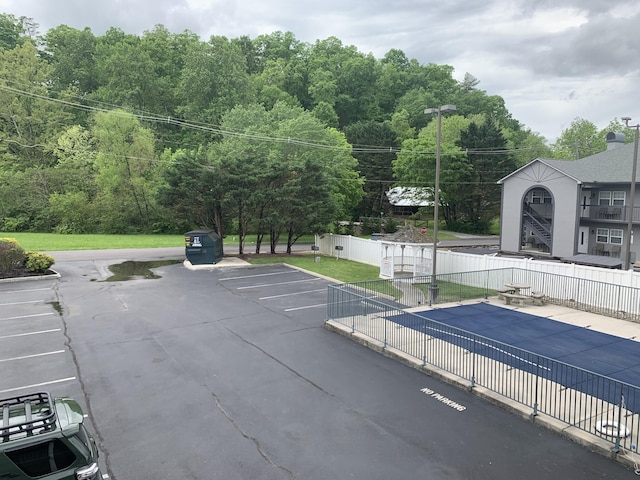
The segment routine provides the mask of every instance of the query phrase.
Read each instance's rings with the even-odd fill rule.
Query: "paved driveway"
[[[106,283],[107,265],[120,260],[75,259],[55,264],[62,278],[53,282],[42,304],[1,307],[3,316],[18,308],[24,315],[54,312],[62,332],[50,333],[66,351],[54,370],[60,377],[75,376],[78,380],[52,385],[50,390],[85,394],[82,400],[91,415],[106,467],[114,479],[350,479],[453,479],[628,478],[634,474],[619,465],[466,393],[382,356],[324,329],[327,280],[281,265],[190,271],[179,264],[155,269],[162,279]],[[21,287],[41,287],[41,282],[26,282]],[[0,329],[12,324],[13,320],[2,319]],[[2,284],[2,293],[15,287]],[[31,368],[37,380],[39,365]]]

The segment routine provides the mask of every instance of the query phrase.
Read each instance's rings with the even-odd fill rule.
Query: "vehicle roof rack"
[[[56,411],[49,392],[37,392],[29,394],[1,399],[0,402],[0,435],[3,443],[9,441],[17,436],[31,436],[51,431],[55,429],[56,425]],[[19,421],[12,423],[12,418]]]

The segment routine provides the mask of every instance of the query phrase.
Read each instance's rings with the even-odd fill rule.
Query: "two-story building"
[[[636,192],[631,192],[634,144],[625,144],[624,135],[610,132],[607,136],[607,151],[577,160],[561,160],[537,158],[499,181],[502,187],[500,250],[504,253],[528,254],[557,258],[567,261],[617,268],[629,268],[635,261],[640,259],[638,242],[634,243],[634,229],[640,241],[640,201]],[[624,265],[626,258],[626,236],[630,234],[630,265]],[[631,194],[635,196],[633,212],[630,206]],[[632,227],[629,231],[629,219],[632,219]]]

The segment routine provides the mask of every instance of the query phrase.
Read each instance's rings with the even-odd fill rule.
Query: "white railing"
[[[487,255],[468,254],[440,249],[437,254],[437,274],[442,274],[510,268],[515,268],[585,279],[617,285],[640,288],[640,273],[629,270],[618,270],[549,261]],[[343,235],[327,234],[321,237],[316,235],[316,244],[319,248],[320,253],[380,267],[382,272],[386,267],[385,277],[389,277],[389,260],[384,258],[383,242]],[[403,268],[407,271],[407,263],[410,259],[406,257],[402,260]],[[336,250],[335,246],[340,246],[343,250]]]

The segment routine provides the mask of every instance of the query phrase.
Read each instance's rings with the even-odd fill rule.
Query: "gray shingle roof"
[[[584,183],[630,183],[631,177],[633,158],[633,143],[629,143],[594,155],[577,160],[538,159],[554,168],[571,176]],[[640,172],[640,168],[637,169],[636,181]]]

